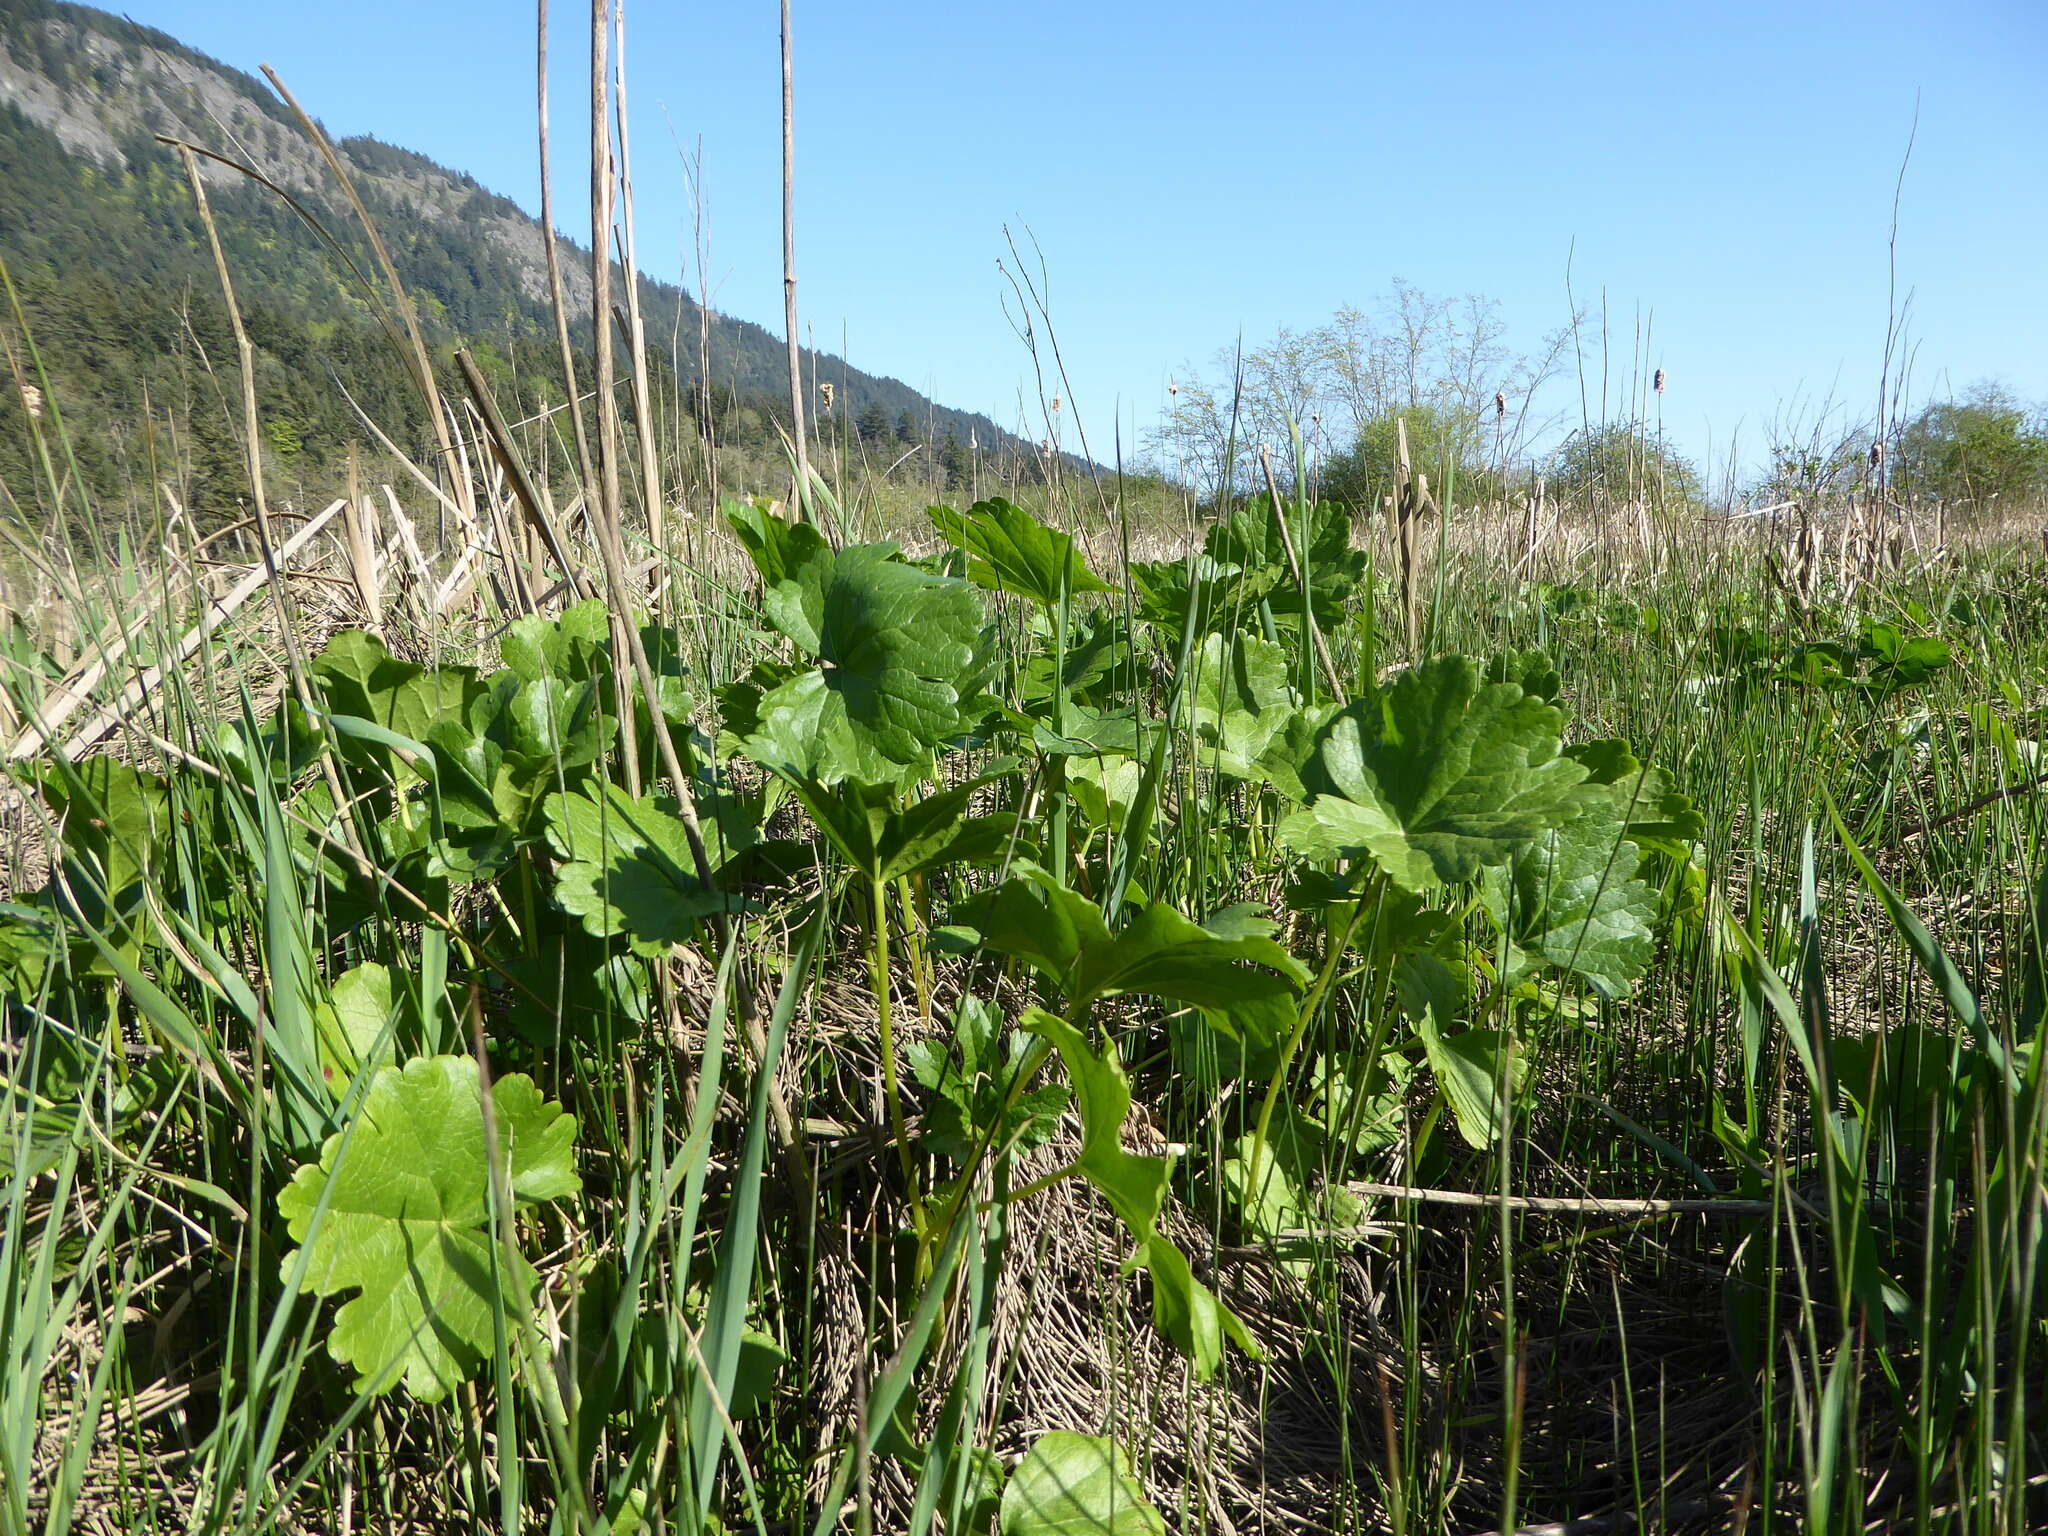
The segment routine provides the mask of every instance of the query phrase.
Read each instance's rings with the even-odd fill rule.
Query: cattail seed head
[[[834,400],[834,385],[828,381],[820,386],[821,397],[824,408],[828,411],[832,409]]]
[[[1661,367],[1655,370],[1654,379],[1654,391],[1660,395],[1665,392],[1666,384],[1666,371]]]

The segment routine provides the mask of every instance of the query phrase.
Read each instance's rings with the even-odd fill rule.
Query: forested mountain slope
[[[129,487],[177,481],[204,512],[230,503],[243,478],[231,333],[180,156],[157,136],[183,138],[255,167],[303,204],[365,274],[375,263],[317,149],[267,85],[152,30],[92,9],[45,0],[0,0],[0,251],[36,350],[54,385],[88,490],[104,500]],[[257,355],[268,454],[285,480],[330,481],[348,444],[367,440],[352,399],[408,452],[422,447],[425,414],[368,294],[336,250],[276,193],[221,165],[208,165],[207,188]],[[496,383],[530,407],[561,398],[541,228],[513,202],[420,155],[363,136],[338,143],[443,363],[458,344],[472,347]],[[642,279],[642,309],[665,409],[677,423],[699,426],[707,377],[711,419],[725,440],[774,440],[787,392],[785,343],[760,326],[700,309],[679,287]],[[995,456],[1026,447],[987,418],[938,406],[905,384],[806,353],[806,373],[833,386],[835,420],[896,454],[920,453],[940,475],[972,444]],[[40,403],[14,386],[0,391],[0,484],[22,501],[35,474],[26,413]],[[561,250],[579,347],[589,342],[589,255],[565,242]],[[4,332],[24,380],[34,370],[10,315]]]

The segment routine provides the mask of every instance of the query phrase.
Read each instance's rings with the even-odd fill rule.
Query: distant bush
[[[1899,432],[1894,484],[1904,495],[1980,507],[1995,500],[2016,501],[2048,495],[2048,413],[2036,406],[2031,412],[2008,391],[1995,384],[1979,383],[1959,401],[1937,402],[1926,407]]]
[[[1571,505],[1644,502],[1663,507],[1689,506],[1703,501],[1704,489],[1699,471],[1690,461],[1646,432],[1638,423],[1608,423],[1575,431],[1556,451],[1546,471],[1551,493]]]
[[[1439,499],[1451,497],[1462,503],[1494,499],[1499,490],[1499,475],[1487,458],[1478,418],[1458,405],[1421,403],[1368,419],[1350,448],[1330,456],[1321,476],[1321,493],[1328,499],[1370,511],[1392,490],[1397,476],[1399,425],[1405,421],[1411,464],[1416,472],[1426,475]]]

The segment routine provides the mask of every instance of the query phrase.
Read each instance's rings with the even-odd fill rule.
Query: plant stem
[[[1267,1145],[1271,1120],[1280,1095],[1310,1023],[1317,1015],[1367,904],[1365,897],[1352,903],[1341,933],[1331,944],[1321,971],[1303,1002],[1293,1031],[1283,1050],[1262,1102],[1255,1130],[1251,1167],[1259,1168]],[[1376,881],[1373,896],[1375,905],[1381,882]]]
[[[921,1238],[925,1231],[925,1213],[918,1187],[897,1072],[891,1001],[886,886],[882,879],[869,879],[873,902],[872,980],[878,1012],[878,1029],[886,1107],[892,1139],[896,1145],[911,1205],[913,1226]]]

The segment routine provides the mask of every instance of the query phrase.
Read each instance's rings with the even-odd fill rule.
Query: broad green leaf
[[[1297,806],[1309,802],[1317,792],[1309,786],[1322,784],[1317,761],[1325,728],[1340,708],[1333,703],[1289,712],[1283,716],[1254,765],[1261,779]]]
[[[833,689],[822,669],[801,672],[751,701],[754,716],[750,730],[736,741],[737,750],[786,779],[807,779],[828,787],[848,783],[906,790],[927,773],[927,753],[918,752],[909,760],[894,759],[882,750],[875,735],[854,725],[843,694]],[[728,706],[742,703],[741,684],[725,695]]]
[[[500,656],[506,667],[524,684],[548,678],[569,684],[599,679],[607,669],[611,634],[609,609],[603,599],[591,598],[565,609],[558,620],[552,621],[530,614],[514,621],[500,640]]]
[[[1278,564],[1247,567],[1216,560],[1206,553],[1194,556],[1192,581],[1187,560],[1133,561],[1127,568],[1138,602],[1138,616],[1176,638],[1188,627],[1191,606],[1196,632],[1205,633],[1217,628],[1234,628],[1258,609],[1258,603],[1278,586],[1283,574]]]
[[[1051,700],[1061,685],[1068,691],[1070,704],[1081,699],[1103,708],[1129,705],[1129,691],[1135,680],[1133,648],[1129,626],[1120,610],[1099,610],[1090,616],[1071,616],[1065,653],[1057,657],[1048,653],[1057,630],[1046,614],[1033,611],[1032,632],[1046,644],[1046,650],[1034,651],[1025,661],[1017,677],[1018,694],[1028,709]]]
[[[410,740],[423,741],[438,721],[463,718],[484,689],[473,668],[462,667],[427,668],[392,657],[379,640],[361,630],[345,630],[335,635],[309,668],[323,693],[329,713],[364,719]],[[398,783],[412,782],[416,776],[400,754],[367,739],[343,738],[342,751],[352,761],[380,766]]]
[[[1111,934],[1098,905],[1065,886],[1053,875],[1030,861],[1018,860],[1012,867],[1012,875],[1000,885],[955,904],[953,919],[973,931],[985,947],[1026,961],[1063,987],[1085,947],[1109,944]]]
[[[1164,903],[1137,900],[1126,904],[1131,918],[1112,940],[1085,950],[1069,984],[1071,998],[1094,998],[1132,993],[1153,995],[1199,1007],[1236,1039],[1259,1046],[1285,1037],[1295,1018],[1295,998],[1309,980],[1305,965],[1270,937],[1276,926],[1247,907],[1230,908],[1199,925]]]
[[[554,897],[563,910],[581,918],[588,933],[601,937],[627,933],[643,946],[661,948],[690,939],[698,919],[729,908],[730,897],[701,883],[682,821],[648,797],[635,799],[620,787],[606,782],[598,789],[548,795],[543,808],[549,841],[561,860]],[[714,870],[756,839],[748,808],[734,798],[700,792],[697,804],[707,854]]]
[[[327,1139],[319,1163],[301,1166],[277,1198],[292,1239],[304,1246],[305,1286],[317,1295],[360,1292],[337,1311],[327,1345],[334,1358],[355,1368],[357,1391],[385,1391],[402,1379],[413,1397],[435,1401],[470,1377],[492,1350],[497,1309],[516,1319],[530,1312],[535,1275],[523,1255],[503,1251],[489,1222],[489,1170],[477,1063],[468,1056],[440,1056],[379,1069],[350,1128]],[[581,1190],[573,1163],[574,1121],[523,1075],[496,1079],[491,1100],[505,1176],[517,1204],[566,1198]],[[281,1261],[287,1277],[301,1258],[295,1251]]]
[[[1252,1361],[1262,1359],[1262,1351],[1236,1314],[1194,1277],[1185,1255],[1163,1235],[1156,1232],[1147,1237],[1130,1263],[1146,1268],[1152,1279],[1152,1306],[1155,1325],[1189,1358],[1197,1381],[1211,1381],[1221,1366],[1226,1342],[1234,1342]]]
[[[1143,766],[1132,758],[1106,757],[1076,757],[1068,763],[1066,770],[1068,790],[1090,824],[1115,835],[1121,832],[1127,817],[1141,790],[1144,774]]]
[[[966,578],[985,589],[1021,595],[1049,610],[1059,604],[1063,591],[1069,595],[1109,590],[1083,562],[1070,535],[1049,527],[1002,497],[977,502],[964,513],[942,506],[928,507],[927,515],[944,539],[967,554]]]
[[[1040,1437],[1011,1475],[1001,1501],[1001,1528],[1005,1536],[1166,1536],[1165,1522],[1130,1472],[1128,1459],[1110,1439],[1054,1430]]]
[[[391,970],[382,964],[368,961],[340,975],[331,988],[331,1009],[323,1010],[317,1016],[319,1054],[324,1081],[337,1100],[345,1098],[352,1080],[367,1065],[380,1066],[395,1065],[397,1050],[395,1026],[396,1006]]]
[[[170,831],[172,798],[165,778],[102,754],[72,763],[59,760],[43,770],[39,787],[53,815],[61,819],[64,857],[70,868],[72,895],[88,921],[98,926],[108,921],[110,912],[127,905],[124,897],[158,861],[158,839]]]
[[[829,554],[829,547],[816,528],[808,524],[790,522],[757,505],[728,500],[720,509],[768,588],[790,578],[797,569],[815,557]]]
[[[602,687],[592,681],[569,683],[548,675],[523,685],[507,700],[502,717],[502,737],[507,753],[528,764],[527,778],[555,778],[563,771],[594,763],[616,733],[616,722],[601,710]]]
[[[1452,1111],[1456,1127],[1469,1146],[1482,1150],[1491,1145],[1500,1132],[1502,1103],[1500,1089],[1505,1085],[1511,1099],[1518,1095],[1526,1076],[1526,1060],[1519,1051],[1512,1052],[1513,1077],[1503,1085],[1503,1055],[1511,1050],[1512,1039],[1495,1030],[1468,1030],[1452,1036],[1444,1036],[1430,1009],[1414,1021],[1430,1068]]]
[[[790,1360],[789,1353],[771,1335],[749,1326],[741,1331],[739,1353],[732,1390],[726,1404],[727,1415],[737,1421],[754,1417],[770,1397],[777,1377]]]
[[[1451,963],[1438,953],[1426,951],[1398,953],[1394,963],[1396,991],[1402,1013],[1412,1022],[1421,1020],[1426,1013],[1439,1023],[1457,1018],[1465,1007],[1471,984],[1471,971],[1462,963]]]
[[[1028,961],[1063,988],[1072,1007],[1113,994],[1147,994],[1197,1007],[1235,1038],[1258,1044],[1283,1037],[1294,1021],[1294,998],[1309,979],[1304,965],[1271,937],[1275,925],[1248,907],[1229,908],[1199,925],[1167,905],[1136,896],[1126,904],[1127,923],[1113,936],[1099,908],[1035,864],[1019,859],[1004,885],[958,904],[954,918],[979,934],[984,947]]]
[[[1565,752],[1588,769],[1588,787],[1599,786],[1609,791],[1605,797],[1589,797],[1589,803],[1609,802],[1625,836],[1643,848],[1683,862],[1691,857],[1690,845],[1704,836],[1705,822],[1689,797],[1678,791],[1668,770],[1642,764],[1623,741],[1603,739],[1568,747]]]
[[[1497,655],[1489,660],[1486,671],[1486,681],[1490,683],[1511,683],[1546,702],[1555,702],[1562,689],[1563,678],[1545,653],[1538,651],[1514,651]]]
[[[761,734],[789,736],[770,725],[770,712],[800,707],[812,729],[853,735],[861,747],[897,764],[913,763],[963,728],[959,704],[978,676],[982,614],[973,589],[963,581],[935,576],[896,559],[894,545],[874,544],[814,553],[768,589],[762,604],[769,621],[818,661],[815,677],[827,698],[813,702],[782,698],[795,684],[783,685],[760,702]]]
[[[1572,819],[1584,805],[1587,766],[1560,753],[1561,712],[1515,682],[1481,683],[1479,665],[1468,657],[1444,656],[1405,671],[1383,692],[1362,697],[1331,718],[1323,728],[1303,784],[1316,798],[1281,824],[1281,838],[1311,858],[1371,858],[1397,886],[1412,892],[1472,879],[1481,869],[1505,863],[1539,835]]]
[[[1030,736],[1034,748],[1048,755],[1095,759],[1110,754],[1134,757],[1141,753],[1141,725],[1132,712],[1103,713],[1079,701],[1068,700],[1063,731],[1055,732],[1045,720],[998,706],[1001,713]]]
[[[1481,890],[1490,912],[1518,948],[1589,982],[1602,997],[1624,996],[1648,967],[1654,948],[1653,924],[1658,910],[1658,893],[1637,876],[1642,857],[1636,844],[1626,840],[1610,806],[1600,805],[1523,849],[1506,869],[1489,872]]]
[[[999,855],[1010,840],[1017,819],[1010,812],[974,818],[964,815],[973,797],[987,781],[977,779],[940,794],[926,796],[899,807],[891,787],[850,781],[833,786],[773,762],[766,764],[784,780],[835,849],[858,871],[872,880],[885,882],[947,864],[986,859]]]
[[[1285,1165],[1275,1138],[1260,1146],[1255,1132],[1247,1132],[1238,1139],[1232,1156],[1224,1161],[1221,1172],[1225,1184],[1236,1201],[1239,1216],[1247,1232],[1256,1239],[1272,1239],[1282,1232],[1307,1225],[1314,1215],[1309,1197]]]
[[[1319,626],[1330,629],[1342,620],[1344,602],[1357,590],[1365,571],[1365,553],[1352,548],[1350,513],[1339,503],[1317,503],[1305,510],[1297,504],[1282,505],[1297,554],[1310,579],[1313,614]],[[1276,623],[1298,625],[1300,600],[1269,498],[1254,498],[1237,507],[1226,521],[1213,525],[1205,539],[1205,553],[1221,566],[1272,573],[1274,587],[1269,602]]]
[[[1289,684],[1289,659],[1284,648],[1245,633],[1207,636],[1194,654],[1192,687],[1186,695],[1191,724],[1202,747],[1196,756],[1200,764],[1237,779],[1261,777],[1257,763],[1296,714],[1296,696]]]
[[[1168,1158],[1136,1155],[1123,1151],[1121,1133],[1131,1105],[1129,1082],[1113,1048],[1098,1056],[1075,1026],[1036,1007],[1025,1010],[1020,1027],[1047,1040],[1059,1052],[1072,1083],[1082,1124],[1082,1146],[1072,1166],[1103,1194],[1140,1244],[1150,1237],[1167,1195]]]
[[[1866,621],[1860,629],[1860,650],[1871,661],[1870,680],[1880,687],[1916,686],[1952,663],[1953,653],[1947,642],[1931,637],[1908,638],[1896,626],[1876,621]]]

